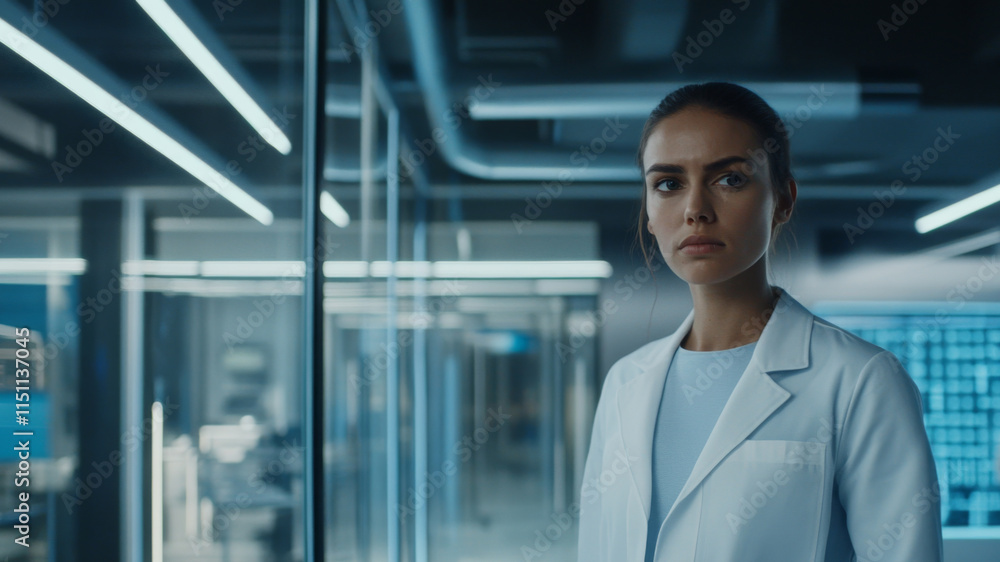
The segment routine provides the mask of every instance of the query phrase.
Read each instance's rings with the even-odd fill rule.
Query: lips
[[[680,249],[690,245],[713,245],[724,246],[725,244],[719,240],[711,237],[705,236],[693,235],[684,239],[679,246]]]

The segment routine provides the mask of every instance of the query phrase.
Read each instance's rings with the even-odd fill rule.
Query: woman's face
[[[752,127],[745,122],[697,107],[689,107],[659,122],[650,134],[643,156],[649,232],[654,236],[665,260],[673,272],[690,284],[714,284],[724,282],[742,273],[761,260],[769,247],[772,228],[775,223],[787,221],[787,215],[775,210],[776,203],[768,165],[755,165],[750,154],[760,154],[760,144]],[[704,236],[717,240],[720,244],[680,246],[692,235]]]

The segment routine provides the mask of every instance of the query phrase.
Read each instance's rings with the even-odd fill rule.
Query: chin
[[[726,282],[738,276],[741,272],[747,269],[731,268],[731,264],[709,263],[706,259],[698,263],[693,263],[689,261],[678,266],[678,264],[668,264],[673,272],[681,279],[691,285],[712,285]]]
[[[716,277],[698,276],[685,278],[683,279],[690,285],[703,285],[707,286],[720,284],[730,280],[733,276],[720,276]]]
[[[680,270],[674,270],[675,274],[681,279],[691,285],[711,285],[721,283],[727,281],[736,275],[731,272],[722,272],[715,270],[706,270],[696,271],[691,268],[684,268]]]

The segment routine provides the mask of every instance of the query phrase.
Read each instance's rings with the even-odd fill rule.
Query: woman
[[[579,555],[580,561],[736,561],[787,562],[861,560],[935,562],[942,560],[940,504],[936,470],[924,426],[920,393],[895,355],[811,314],[783,289],[768,283],[766,254],[782,224],[790,219],[798,188],[791,174],[788,135],[776,113],[758,95],[732,83],[689,85],[669,94],[652,112],[643,131],[637,160],[644,180],[638,235],[648,232],[671,270],[689,284],[694,306],[675,333],[645,345],[616,362],[608,373],[598,404],[581,492]]]

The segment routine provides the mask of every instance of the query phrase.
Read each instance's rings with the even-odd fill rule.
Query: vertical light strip
[[[577,356],[573,366],[574,373],[573,394],[574,402],[573,411],[574,457],[573,468],[574,480],[572,489],[576,491],[581,489],[583,482],[582,477],[586,460],[588,435],[592,426],[587,419],[588,406],[587,365],[584,358]]]
[[[150,544],[151,548],[151,562],[163,562],[163,433],[163,408],[161,403],[157,401],[152,404],[151,411],[152,426],[151,431],[151,536]]]
[[[142,427],[143,391],[143,355],[144,277],[126,274],[125,281],[129,290],[123,292],[121,313],[123,330],[122,341],[121,397],[122,425],[129,428]],[[143,558],[143,459],[143,448],[128,448],[124,453],[125,459],[121,481],[122,499],[120,509],[122,516],[122,552],[126,559],[138,560]],[[122,228],[122,262],[142,259],[144,249],[144,201],[140,192],[131,190],[125,195],[124,216]]]
[[[249,215],[265,225],[273,223],[273,215],[270,210],[177,141],[117,99],[110,93],[72,66],[24,34],[4,19],[0,18],[0,42],[61,84],[99,111],[199,180],[213,189]]]
[[[413,327],[413,344],[412,363],[414,404],[413,409],[414,423],[414,487],[419,490],[424,475],[428,473],[429,430],[427,404],[428,384],[427,361],[427,324],[417,322]],[[418,189],[415,195],[416,208],[413,214],[413,246],[412,253],[415,264],[427,259],[427,235],[426,206],[422,190]],[[415,539],[415,562],[428,562],[428,530],[427,503],[422,501],[415,515],[414,531]],[[427,277],[415,276],[413,283],[413,309],[417,311],[427,311]],[[399,146],[397,133],[397,151],[389,152],[389,178],[397,177],[398,151]],[[416,175],[413,181],[419,184],[424,179]]]
[[[198,449],[193,446],[189,446],[185,459],[185,529],[188,540],[196,540],[199,536],[200,530],[198,522]]]
[[[164,0],[137,0],[138,3],[184,54],[261,136],[263,140],[286,156],[291,152],[291,144],[288,138],[267,114],[227,70],[177,14]]]

